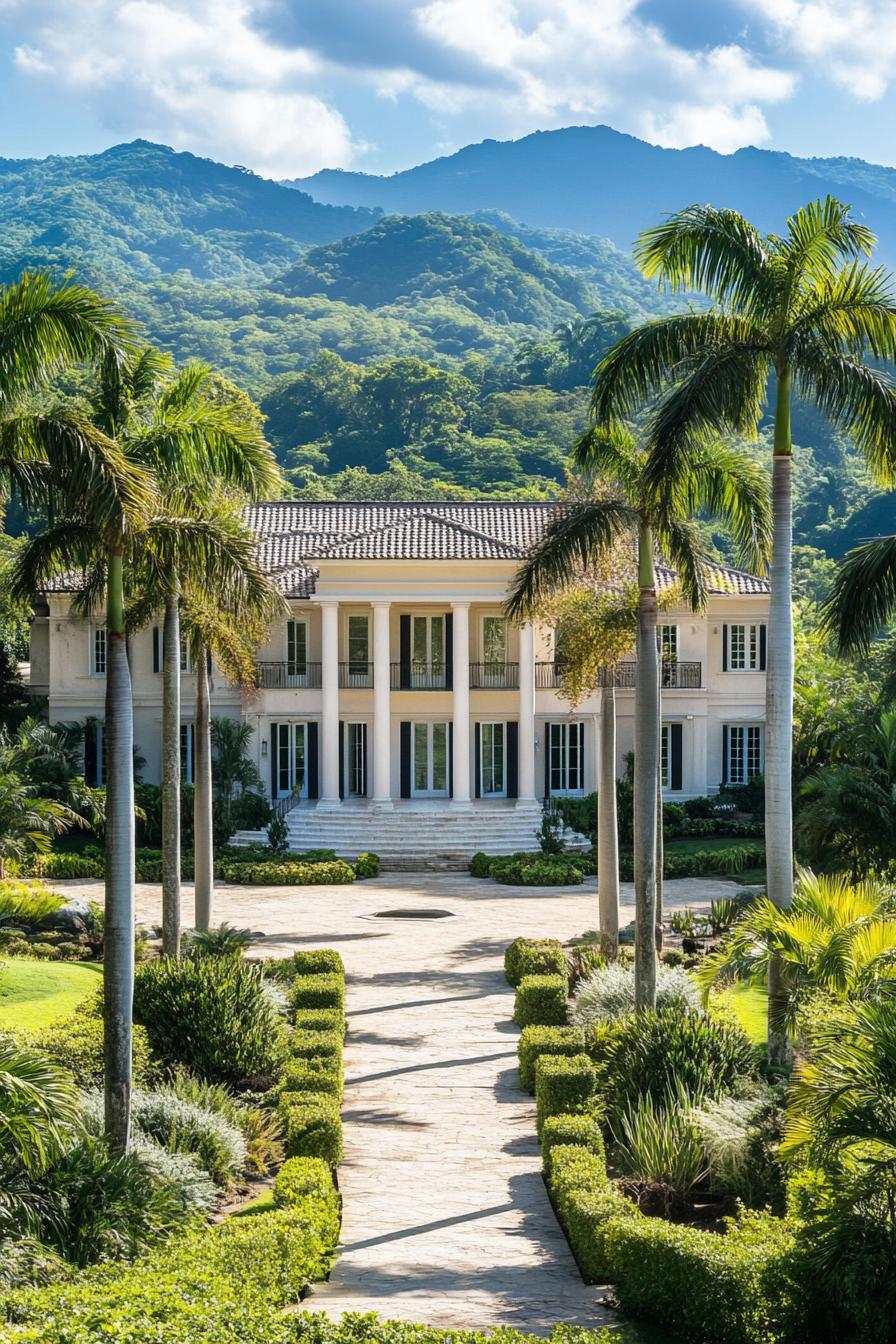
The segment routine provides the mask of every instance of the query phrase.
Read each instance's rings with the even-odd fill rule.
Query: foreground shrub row
[[[279,1087],[278,1113],[284,1130],[287,1157],[292,1158],[318,1158],[335,1168],[342,1156],[342,1131],[340,1108],[344,1082],[342,1052],[345,1024],[345,979],[343,963],[338,953],[328,949],[295,952],[291,967],[293,978],[288,994],[293,1027],[289,1040],[290,1057]]]
[[[230,847],[215,857],[215,878],[237,884],[260,885],[333,885],[350,883],[358,877],[376,877],[381,870],[377,854],[365,852],[352,862],[338,859],[332,851],[312,851],[306,854],[290,853],[279,855],[261,845],[244,849]],[[59,853],[35,854],[9,865],[19,877],[56,879],[101,879],[106,875],[103,851],[93,846],[81,853]],[[162,856],[159,850],[137,850],[135,866],[136,881],[159,883],[162,879]],[[193,855],[185,852],[182,862],[182,875],[187,881],[193,878]]]
[[[580,885],[586,876],[596,872],[594,855],[568,852],[557,854],[520,852],[509,856],[490,856],[478,852],[469,863],[472,876],[489,877],[502,884],[529,886],[557,886]],[[765,847],[758,843],[746,843],[713,850],[700,850],[690,853],[665,852],[663,872],[666,878],[698,877],[712,874],[733,875],[765,864]],[[633,854],[624,850],[619,857],[620,878],[624,881],[633,881]]]

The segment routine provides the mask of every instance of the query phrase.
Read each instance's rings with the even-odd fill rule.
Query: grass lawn
[[[746,840],[736,837],[715,835],[706,837],[695,836],[679,837],[664,841],[664,852],[670,854],[693,854],[699,852],[709,852],[743,847],[748,844],[755,845],[756,841]]]
[[[57,1018],[71,1014],[78,1004],[101,984],[102,968],[98,963],[52,962],[15,958],[0,961],[0,1028],[39,1030]]]
[[[732,1007],[746,1033],[754,1044],[761,1045],[766,1041],[767,1031],[767,993],[762,987],[741,982],[724,991],[719,998]]]

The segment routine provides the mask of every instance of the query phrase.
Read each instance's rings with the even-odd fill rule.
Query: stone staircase
[[[462,811],[442,802],[407,800],[395,804],[392,811],[375,811],[368,804],[345,803],[337,810],[325,810],[304,802],[286,814],[290,850],[333,849],[339,857],[352,858],[367,850],[379,854],[384,868],[393,871],[464,870],[473,854],[481,850],[491,855],[509,854],[521,850],[537,850],[542,811],[538,803],[529,806],[511,802],[477,802]],[[243,831],[234,836],[231,844],[266,843],[265,831]],[[587,839],[570,831],[564,838],[570,849],[588,845]]]

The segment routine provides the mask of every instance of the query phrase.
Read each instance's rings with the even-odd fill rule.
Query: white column
[[[321,701],[322,712],[320,757],[321,761],[321,785],[319,806],[327,810],[340,807],[339,786],[339,679],[338,654],[338,604],[335,600],[320,603],[322,616]]]
[[[470,711],[469,686],[469,603],[453,602],[452,606],[453,616],[453,668],[452,672],[453,700],[453,805],[465,808],[470,806]]]
[[[528,622],[519,629],[519,668],[518,789],[518,803],[531,804],[535,799],[535,685],[534,628],[532,622]]]
[[[390,602],[373,602],[374,721],[373,730],[373,805],[378,810],[392,810],[390,741],[391,725],[390,683]]]

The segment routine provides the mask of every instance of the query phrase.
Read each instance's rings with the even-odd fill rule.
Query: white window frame
[[[580,797],[585,795],[585,729],[583,720],[564,720],[548,720],[545,735],[548,758],[548,776],[550,797]],[[570,769],[570,744],[573,730],[579,740],[574,744],[579,756],[577,768],[580,785],[574,788],[569,787]],[[566,786],[558,788],[554,786],[554,729],[559,730],[560,743],[559,748],[560,757],[559,768],[562,776],[566,781]]]
[[[727,747],[724,784],[735,786],[747,785],[750,780],[763,773],[765,740],[764,722],[748,722],[728,723],[724,725],[727,732]],[[747,770],[750,752],[749,737],[751,732],[756,732],[758,745],[758,768],[751,773]],[[735,733],[739,736],[741,745],[739,749],[742,759],[742,777],[735,780],[733,768]]]
[[[89,652],[90,662],[90,672],[92,676],[102,677],[106,676],[108,664],[108,640],[107,629],[105,625],[92,623],[90,629],[90,648]],[[101,648],[101,657],[97,657]]]
[[[671,723],[662,722],[660,732],[660,781],[662,790],[670,790],[671,786]]]
[[[345,616],[344,634],[345,646],[345,665],[349,683],[353,677],[367,678],[372,661],[371,652],[371,639],[370,616],[365,612],[348,612]],[[366,656],[362,664],[362,660],[353,660],[351,656],[351,631],[352,621],[363,621],[366,629]],[[352,671],[352,667],[358,667],[358,671]]]
[[[508,733],[506,720],[486,720],[479,723],[479,772],[480,798],[506,798],[508,777]],[[487,774],[485,734],[486,729],[491,730],[490,734],[492,742],[491,753],[492,759],[488,777],[489,784],[493,785],[497,779],[494,764],[494,742],[496,734],[495,730],[500,729],[501,755],[500,781],[501,787],[497,789],[492,787],[486,789]]]
[[[451,783],[451,730],[449,721],[440,720],[416,720],[411,722],[411,756],[410,763],[411,797],[434,797],[441,798],[449,796]],[[435,760],[434,739],[434,732],[437,727],[443,728],[445,737],[445,785],[442,789],[434,787]],[[426,787],[422,788],[417,786],[417,749],[418,731],[421,727],[425,730],[427,754],[427,776]]]
[[[663,623],[658,626],[658,649],[662,661],[677,662],[680,656],[679,647],[679,627],[677,623]]]
[[[761,629],[764,622],[727,622],[726,626],[727,630],[727,672],[757,672],[761,670]],[[734,657],[734,631],[742,632],[742,646],[739,650],[737,664]]]
[[[367,720],[346,720],[343,727],[344,739],[344,773],[343,786],[345,797],[366,797],[366,790],[363,786],[368,775],[369,767],[367,756],[370,732]],[[353,783],[358,783],[363,787],[357,788],[353,787]],[[353,745],[352,738],[356,739]]]
[[[277,784],[274,797],[279,798],[295,796],[304,799],[308,797],[308,760],[309,720],[280,720],[277,725],[277,732],[275,769]],[[284,788],[282,784],[283,767],[281,753],[285,753],[288,787]],[[295,786],[298,773],[297,763],[301,760],[301,787],[297,795]],[[301,737],[301,750],[299,750],[299,741]]]
[[[182,674],[191,674],[193,670],[189,641],[185,632],[181,632],[180,637],[180,670]]]
[[[193,721],[182,721],[180,725],[180,743],[181,773],[182,783],[193,785],[195,781],[194,774],[195,750],[195,727]]]
[[[309,671],[309,660],[308,656],[309,634],[307,619],[291,617],[286,624],[286,685],[292,687],[302,687],[308,685]],[[299,641],[297,637],[299,628],[303,631],[304,651],[304,661],[300,660],[296,655]],[[293,652],[294,657],[290,658],[290,626],[294,627]],[[299,671],[300,666],[303,670]]]

